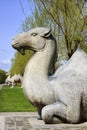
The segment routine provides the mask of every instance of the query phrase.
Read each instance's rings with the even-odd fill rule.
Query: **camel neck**
[[[35,77],[35,76],[38,77],[38,79],[41,79],[41,77],[44,79],[48,79],[48,72],[50,65],[50,64],[52,61],[53,57],[55,53],[55,49],[56,49],[55,43],[52,42],[54,41],[48,40],[46,45],[44,49],[45,50],[40,51],[35,53],[34,55],[30,60],[27,65],[25,72],[26,74],[28,72],[30,77],[30,74],[32,78],[32,76]]]
[[[53,43],[49,41],[47,41],[47,43],[44,49],[45,50],[40,51],[35,53],[34,55],[29,61],[25,69],[25,71],[23,79],[23,87],[24,91],[26,94],[29,100],[33,103],[38,102],[44,104],[46,99],[48,103],[49,102],[53,102],[54,98],[52,89],[49,84],[50,83],[48,79],[48,72],[50,64],[51,61],[55,53],[55,43]],[[49,94],[49,98],[43,98],[44,96],[48,97]],[[50,88],[50,92],[49,90]]]

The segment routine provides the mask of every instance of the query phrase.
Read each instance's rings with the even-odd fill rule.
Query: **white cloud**
[[[1,59],[0,64],[5,65],[11,64],[11,62],[8,58],[8,60],[2,60]]]
[[[11,60],[7,59],[6,60],[4,59],[5,60],[0,60],[0,69],[7,71],[9,71],[11,66]]]

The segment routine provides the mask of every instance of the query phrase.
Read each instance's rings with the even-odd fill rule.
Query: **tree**
[[[6,76],[6,72],[2,70],[0,70],[0,84],[3,83],[5,83]]]
[[[78,45],[80,45],[82,46],[84,42],[84,38],[83,31],[84,33],[84,28],[86,28],[86,22],[83,11],[85,2],[85,0],[48,0],[50,1],[44,0],[33,0],[34,8],[33,13],[32,11],[32,16],[27,17],[24,22],[21,26],[21,30],[26,32],[27,31],[31,28],[37,27],[38,26],[42,26],[50,28],[52,28],[53,32],[53,33],[56,37],[57,42],[58,46],[58,61],[60,61],[62,59],[69,59],[75,51],[77,49]],[[24,68],[18,69],[16,68],[22,65],[17,65],[25,62],[20,63],[26,58],[26,54],[23,60],[18,60],[16,59],[21,59],[19,53],[16,53],[16,55],[12,62],[11,73],[15,72],[19,73],[19,70],[22,75],[24,70]],[[28,57],[30,55],[29,53]],[[24,13],[24,8],[23,11]],[[23,71],[21,71],[22,69]],[[28,55],[28,52],[27,53]],[[28,61],[28,58],[27,59]],[[27,64],[27,61],[26,62]],[[25,65],[24,66],[25,68]]]
[[[19,74],[23,75],[24,73],[25,67],[29,59],[33,54],[33,52],[31,51],[26,51],[25,55],[22,55],[18,52],[16,52],[14,58],[12,60],[12,65],[10,71],[11,75],[18,74]]]
[[[37,8],[40,14],[41,17],[42,15],[42,18],[45,11],[47,16],[48,17],[52,24],[52,29],[54,23],[57,27],[57,33],[58,31],[57,35],[62,35],[62,37],[64,40],[65,46],[67,50],[68,57],[70,58],[74,52],[77,48],[81,41],[83,40],[82,33],[84,26],[84,20],[83,9],[85,2],[85,0],[79,0],[81,1],[77,0],[49,0],[51,1],[43,0],[34,0],[37,5]],[[55,30],[55,27],[54,28]]]

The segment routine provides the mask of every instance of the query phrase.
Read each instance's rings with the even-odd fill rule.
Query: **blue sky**
[[[23,13],[22,9],[20,5],[20,0],[2,0],[0,3],[0,69],[7,71],[9,71],[9,70],[11,66],[11,59],[13,58],[15,51],[12,47],[11,45],[12,41],[12,38],[20,32],[20,27],[23,22],[25,18],[24,14]],[[25,13],[26,17],[29,15],[31,15],[31,3],[26,0],[21,0],[21,2],[23,6],[25,9]]]

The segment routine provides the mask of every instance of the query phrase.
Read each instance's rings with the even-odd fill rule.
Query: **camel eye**
[[[38,34],[36,33],[32,33],[31,36],[36,36]]]

